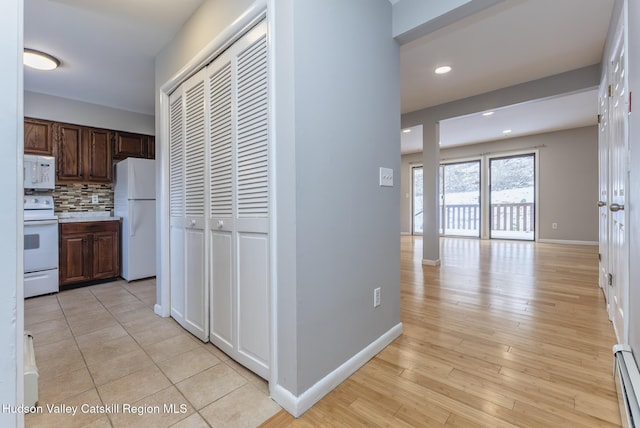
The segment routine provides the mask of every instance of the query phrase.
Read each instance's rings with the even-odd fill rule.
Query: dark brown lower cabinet
[[[60,224],[60,240],[59,263],[60,285],[63,290],[66,285],[77,284],[90,281],[113,278],[119,276],[119,221],[109,221],[66,223]]]

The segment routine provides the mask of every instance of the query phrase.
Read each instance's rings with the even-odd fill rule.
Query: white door
[[[610,250],[609,254],[612,279],[610,293],[611,300],[610,307],[610,314],[619,343],[626,343],[628,331],[627,325],[628,291],[628,249],[625,206],[626,198],[626,186],[628,178],[628,115],[629,107],[628,103],[626,54],[624,40],[624,26],[619,24],[613,55],[609,64],[612,89],[610,124],[611,129],[610,138],[610,182],[611,190],[609,196],[609,225],[610,229],[609,246]]]
[[[209,118],[211,130],[209,147],[210,151],[210,250],[211,301],[210,340],[228,354],[232,354],[237,340],[235,317],[236,298],[234,285],[235,281],[234,268],[235,263],[233,210],[235,194],[233,183],[233,167],[234,127],[232,122],[234,107],[234,100],[232,86],[232,48],[207,67],[210,100]]]
[[[266,25],[263,23],[244,36],[223,55],[207,67],[210,107],[209,111],[210,133],[210,271],[212,288],[211,297],[211,341],[243,365],[265,378],[269,375],[269,328],[270,322],[269,259],[268,150],[267,56]]]
[[[597,204],[599,211],[599,285],[603,292],[609,311],[609,287],[608,283],[609,273],[609,210],[608,205],[609,171],[609,144],[608,137],[609,129],[608,125],[609,121],[609,86],[606,72],[604,74],[599,91],[599,125],[598,146],[599,178],[599,199]]]
[[[209,341],[209,294],[207,278],[205,274],[206,249],[205,242],[205,222],[206,190],[205,174],[206,156],[205,145],[207,134],[205,123],[205,74],[204,69],[185,82],[170,98],[170,178],[171,232],[170,236],[171,278],[171,315],[186,329],[203,341]]]

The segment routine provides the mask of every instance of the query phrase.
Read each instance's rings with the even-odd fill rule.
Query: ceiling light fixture
[[[487,117],[493,115],[494,113],[494,111],[489,111],[482,113],[482,117],[483,116]]]
[[[410,133],[411,131],[411,129],[410,129],[406,128],[408,129],[403,129],[402,132],[405,133]]]
[[[452,69],[452,67],[447,65],[445,66],[441,66],[436,68],[434,71],[435,74],[439,74],[440,75],[449,73]]]
[[[60,65],[60,61],[56,58],[46,53],[31,49],[25,48],[23,56],[23,64],[32,68],[40,70],[54,70]]]
[[[512,133],[512,130],[510,129],[505,129],[507,130],[503,130],[503,134],[506,135]]]

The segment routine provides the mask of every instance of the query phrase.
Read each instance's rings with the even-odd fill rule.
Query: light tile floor
[[[265,381],[232,360],[213,345],[203,343],[181,328],[173,319],[157,317],[152,310],[155,300],[155,279],[131,282],[116,281],[25,300],[25,330],[32,332],[39,376],[39,403],[43,413],[25,415],[26,428],[45,427],[255,427],[279,411],[280,407],[268,397],[268,386]],[[56,412],[48,406],[77,406],[76,414]]]

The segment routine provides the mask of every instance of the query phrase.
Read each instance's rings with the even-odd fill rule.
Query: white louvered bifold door
[[[207,67],[210,101],[209,115],[210,143],[210,192],[211,280],[212,286],[211,341],[243,365],[265,378],[269,376],[269,327],[270,323],[269,302],[269,246],[268,121],[266,24],[262,23],[253,29],[232,46],[227,52]]]
[[[206,204],[206,163],[207,156],[205,145],[207,141],[205,93],[205,71],[203,70],[186,81],[179,89],[182,102],[182,120],[178,120],[178,105],[175,106],[176,138],[178,134],[177,126],[179,122],[182,130],[181,143],[176,142],[174,151],[173,135],[170,131],[170,183],[172,232],[171,239],[171,262],[172,316],[186,329],[203,341],[209,341],[209,293],[205,265],[207,248],[205,244]],[[171,110],[173,115],[173,106],[170,98]],[[182,188],[182,192],[177,191]]]
[[[236,167],[236,197],[237,263],[237,313],[238,331],[237,348],[242,362],[264,377],[268,377],[269,365],[269,245],[268,143],[267,54],[266,34],[262,33],[237,55]]]
[[[170,259],[171,303],[171,316],[181,324],[184,324],[184,279],[185,275],[184,254],[185,195],[184,178],[184,122],[183,87],[181,86],[170,95],[169,102],[169,176],[170,210]]]
[[[228,354],[233,352],[236,335],[234,331],[234,310],[235,304],[234,291],[233,218],[233,146],[231,54],[228,50],[225,54],[208,67],[208,76],[210,100],[209,116],[210,136],[210,238],[210,269],[212,289],[210,336],[212,342]]]

